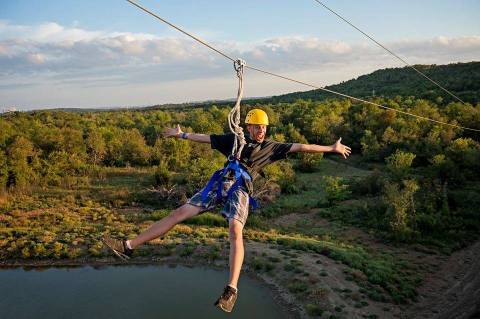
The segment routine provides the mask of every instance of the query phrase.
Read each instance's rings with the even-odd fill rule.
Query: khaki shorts
[[[226,202],[216,202],[217,190],[218,184],[214,183],[212,190],[208,193],[206,201],[202,203],[202,195],[203,189],[198,192],[186,202],[191,205],[203,208],[202,213],[213,209],[219,205],[225,203],[220,213],[228,220],[233,219],[240,221],[244,226],[248,217],[249,203],[249,196],[245,188],[241,187],[237,188]],[[223,187],[223,195],[225,196],[232,185],[234,181],[225,181]]]

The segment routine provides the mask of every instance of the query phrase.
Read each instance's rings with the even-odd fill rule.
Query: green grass
[[[0,258],[5,259],[27,259],[93,257],[103,257],[103,252],[100,238],[105,232],[121,237],[131,237],[169,214],[170,209],[154,209],[143,206],[135,206],[132,202],[138,192],[142,192],[151,183],[149,170],[125,169],[113,169],[106,173],[106,179],[93,184],[90,188],[78,189],[74,191],[50,188],[41,193],[17,197],[13,205],[14,209],[0,215]],[[320,254],[343,263],[363,275],[358,277],[354,271],[348,276],[372,292],[372,298],[382,299],[386,291],[392,300],[401,302],[415,298],[413,276],[402,272],[402,266],[391,256],[371,253],[358,245],[346,244],[330,238],[321,228],[310,228],[308,221],[301,221],[291,228],[280,230],[272,228],[267,217],[255,214],[244,234],[245,239],[268,243],[282,252],[285,256],[296,257],[302,252]],[[220,258],[220,249],[214,242],[227,240],[229,231],[225,219],[216,212],[200,214],[176,227],[162,238],[163,242],[184,243],[180,246],[162,247],[157,253],[161,255],[177,254],[183,257],[195,255],[210,261]],[[363,171],[327,160],[322,162],[317,173],[298,175],[298,184],[305,190],[300,194],[282,195],[280,199],[271,206],[282,211],[279,213],[306,211],[317,205],[323,194],[320,176],[327,174],[364,174]],[[277,268],[297,274],[304,274],[301,265],[294,258],[287,264],[280,264],[280,258],[264,256],[253,260],[251,264],[254,269],[270,273]],[[210,248],[197,252],[191,243],[200,243]],[[300,284],[289,287],[298,293],[303,293],[304,286]],[[151,250],[144,249],[137,254],[148,254]],[[328,275],[327,271],[318,275]]]
[[[226,219],[218,213],[215,213],[207,212],[202,214],[201,214],[185,221],[184,222],[185,224],[194,225],[214,226],[219,227],[224,226],[222,227],[227,227],[228,223]]]
[[[363,170],[335,161],[324,159],[319,164],[315,172],[311,173],[296,173],[297,182],[296,187],[301,190],[296,194],[283,194],[274,202],[261,209],[260,214],[269,217],[275,217],[291,213],[296,213],[309,212],[310,209],[318,207],[320,203],[326,202],[326,195],[324,191],[322,182],[324,176],[329,176],[350,178],[367,176],[371,172]]]

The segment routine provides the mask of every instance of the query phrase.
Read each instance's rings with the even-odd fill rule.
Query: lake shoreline
[[[228,269],[228,265],[215,262],[208,262],[201,260],[168,256],[169,257],[135,257],[134,260],[126,262],[111,257],[99,258],[65,259],[53,260],[49,259],[43,260],[8,260],[0,261],[0,269],[9,269],[22,268],[25,270],[29,270],[53,268],[70,268],[91,267],[98,269],[114,266],[165,266],[172,267],[181,266],[190,268],[197,267],[206,267],[218,270],[223,270]],[[295,297],[289,292],[276,284],[272,281],[246,267],[242,271],[242,275],[245,275],[255,280],[265,287],[270,291],[275,302],[289,318],[298,319],[306,317],[302,309],[294,303]],[[219,292],[223,287],[223,283],[219,288]]]

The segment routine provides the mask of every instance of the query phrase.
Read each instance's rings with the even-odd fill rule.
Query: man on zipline
[[[249,136],[245,136],[246,143],[241,153],[239,161],[232,161],[231,153],[235,139],[234,133],[220,135],[210,135],[182,132],[179,125],[175,128],[169,128],[164,131],[164,136],[182,138],[202,143],[210,143],[212,148],[218,150],[228,158],[226,169],[217,171],[227,174],[216,173],[205,187],[191,198],[185,204],[171,212],[168,216],[155,223],[146,230],[133,239],[124,241],[105,236],[102,240],[119,256],[127,260],[132,254],[134,249],[144,243],[164,235],[177,224],[187,219],[214,208],[220,204],[224,205],[220,213],[229,221],[230,255],[229,261],[230,267],[230,275],[228,283],[215,305],[227,312],[231,312],[237,298],[238,292],[237,285],[244,257],[244,250],[242,232],[248,216],[249,203],[253,180],[260,175],[263,167],[278,160],[285,159],[288,153],[299,152],[306,152],[317,153],[330,152],[339,153],[345,158],[350,155],[351,149],[341,143],[341,137],[335,144],[328,146],[294,143],[280,143],[265,139],[267,126],[269,124],[267,115],[263,110],[254,109],[247,113],[245,122]],[[228,172],[228,167],[234,167],[235,172]]]

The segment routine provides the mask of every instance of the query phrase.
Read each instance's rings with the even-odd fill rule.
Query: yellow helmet
[[[245,124],[262,125],[269,125],[269,123],[267,113],[260,109],[251,109],[247,114],[245,120]]]

